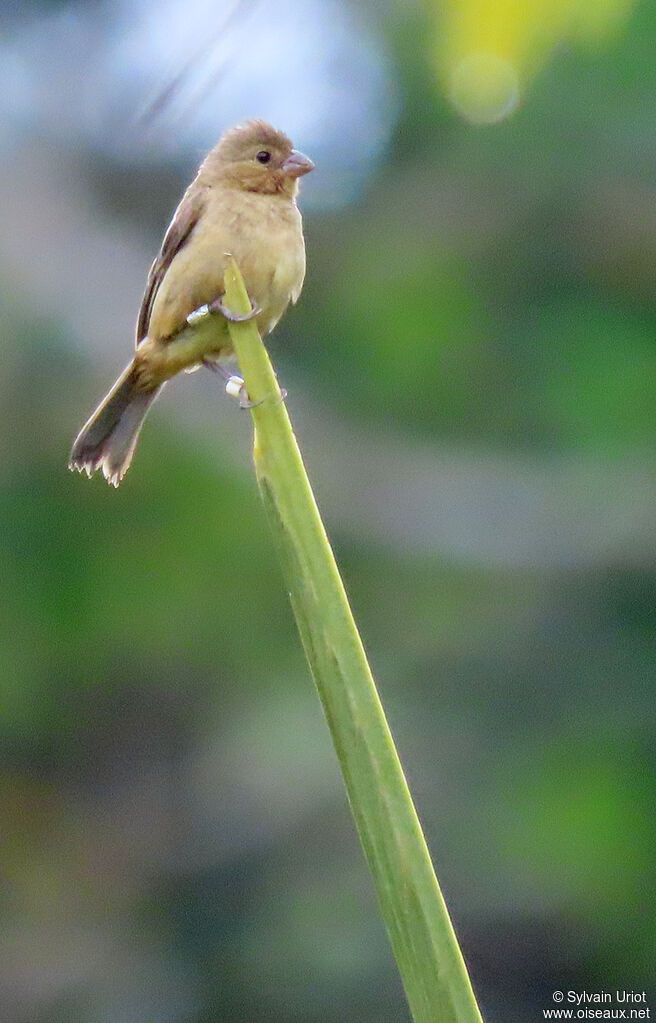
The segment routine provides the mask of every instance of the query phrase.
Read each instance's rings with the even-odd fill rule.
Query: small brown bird
[[[167,380],[182,370],[198,365],[198,349],[176,338],[189,322],[214,314],[223,328],[211,333],[212,341],[202,361],[212,362],[232,352],[226,320],[237,319],[223,303],[223,279],[229,254],[233,256],[243,275],[259,330],[264,336],[274,328],[290,302],[298,301],[305,274],[305,251],[301,217],[296,202],[300,177],[315,167],[310,159],[294,149],[287,136],[259,119],[228,130],[203,161],[197,175],[184,194],[150,270],[136,328],[136,354],[75,440],[68,466],[91,475],[100,468],[108,482],[117,487],[129,467],[145,415]]]

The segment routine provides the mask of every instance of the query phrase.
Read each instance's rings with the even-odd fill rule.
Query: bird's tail
[[[147,392],[138,388],[132,362],[121,375],[105,398],[81,430],[72,447],[68,468],[85,471],[89,477],[100,468],[106,480],[112,485],[117,487],[130,465],[141,428],[149,408],[161,390],[163,384]]]

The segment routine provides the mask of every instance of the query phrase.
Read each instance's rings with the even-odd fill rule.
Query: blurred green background
[[[648,2],[447,2],[168,3],[34,2],[0,6],[0,301],[2,305],[0,552],[1,1019],[7,1023],[395,1023],[409,1018],[315,692],[303,660],[250,467],[248,418],[202,373],[174,381],[147,421],[133,467],[118,493],[65,471],[75,433],[126,361],[147,267],[193,167],[224,128],[248,114],[270,117],[319,165],[303,189],[309,267],[303,297],[272,337],[270,346],[487,1023],[531,1023],[552,1005],[552,991],[647,988],[654,978],[654,774],[656,318],[656,8]]]

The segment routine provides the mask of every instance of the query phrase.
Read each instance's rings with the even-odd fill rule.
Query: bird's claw
[[[253,305],[250,311],[245,314],[236,313],[225,305],[222,298],[218,298],[208,305],[208,311],[211,313],[219,313],[231,322],[246,322],[256,317],[262,310],[258,307]]]
[[[193,326],[204,320],[209,316],[213,314],[220,314],[228,321],[236,323],[249,321],[257,316],[262,310],[258,307],[253,305],[250,311],[245,314],[240,314],[233,311],[225,305],[222,298],[218,298],[210,303],[203,304],[191,312],[186,318],[186,322],[189,326]]]

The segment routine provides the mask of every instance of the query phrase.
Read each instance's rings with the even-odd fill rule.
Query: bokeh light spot
[[[449,89],[451,100],[463,116],[473,124],[494,124],[509,116],[518,106],[520,95],[519,81],[517,72],[510,62],[492,53],[481,53],[469,54],[456,65],[450,76]]]

